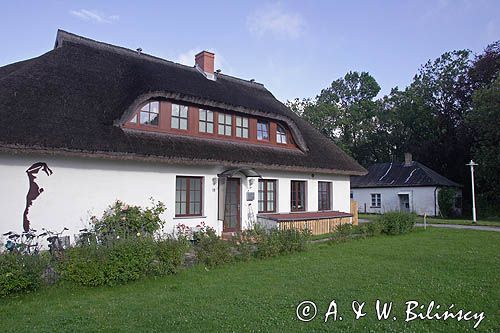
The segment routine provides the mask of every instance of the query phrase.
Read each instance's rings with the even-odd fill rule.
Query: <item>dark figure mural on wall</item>
[[[33,203],[45,189],[39,187],[35,181],[37,173],[41,170],[45,172],[49,176],[53,173],[46,163],[42,162],[37,162],[28,168],[26,171],[29,181],[29,189],[26,198],[26,204],[23,216],[23,227],[25,232],[29,232],[30,228],[30,222],[28,217],[29,209]]]

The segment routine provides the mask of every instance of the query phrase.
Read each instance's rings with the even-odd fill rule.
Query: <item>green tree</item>
[[[287,103],[290,108],[310,123],[326,136],[330,138],[345,151],[350,154],[362,164],[368,164],[376,160],[379,153],[378,148],[387,146],[382,144],[373,142],[373,140],[380,141],[380,136],[375,134],[379,132],[380,113],[380,103],[374,99],[380,91],[380,87],[374,78],[367,72],[349,72],[343,77],[332,82],[331,86],[323,90],[314,100],[306,99],[301,100],[297,99]]]
[[[476,178],[477,191],[481,200],[482,205],[490,209],[495,210],[497,215],[500,211],[500,198],[499,194],[500,186],[500,75],[497,74],[497,78],[491,85],[475,91],[473,99],[473,111],[468,118],[470,126],[474,134],[474,142],[472,146],[472,152],[475,160],[480,165],[477,167]]]

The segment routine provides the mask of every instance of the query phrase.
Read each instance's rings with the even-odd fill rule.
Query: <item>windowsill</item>
[[[173,218],[174,220],[189,219],[194,219],[205,218],[208,216],[203,216],[199,215],[201,216],[176,216]]]
[[[381,208],[381,206],[370,206],[370,208]]]

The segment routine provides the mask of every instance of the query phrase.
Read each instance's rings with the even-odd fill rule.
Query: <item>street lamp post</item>
[[[477,223],[476,214],[475,197],[475,193],[474,174],[474,166],[475,166],[479,165],[472,160],[467,164],[465,165],[470,166],[471,176],[472,197],[472,207],[473,223]]]

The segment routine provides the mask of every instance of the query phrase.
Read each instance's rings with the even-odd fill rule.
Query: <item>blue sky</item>
[[[135,49],[140,46],[144,52],[193,66],[195,53],[203,48],[216,52],[216,68],[221,68],[224,73],[261,82],[282,101],[296,97],[313,97],[334,80],[344,75],[348,70],[368,71],[377,79],[385,95],[393,86],[406,87],[420,65],[446,51],[467,48],[480,53],[486,45],[500,38],[500,0],[348,1],[185,1],[143,1],[139,2],[103,1],[5,1],[1,2],[0,41],[0,66],[42,54],[52,49],[58,28],[98,40]]]

